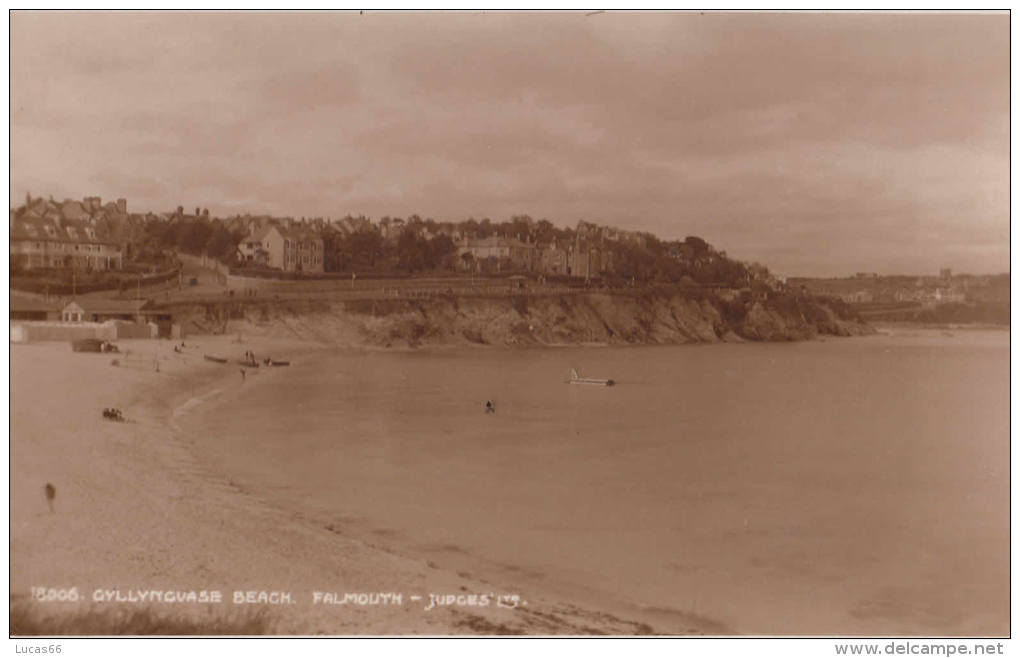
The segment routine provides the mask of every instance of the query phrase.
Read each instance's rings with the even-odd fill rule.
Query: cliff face
[[[422,300],[336,301],[312,300],[270,301],[186,306],[173,309],[190,333],[232,333],[292,337],[349,347],[395,347],[468,344],[504,345],[621,344],[672,344],[734,340],[773,341],[806,340],[821,334],[850,335],[870,333],[872,328],[820,300],[781,297],[753,301],[749,296],[728,299],[709,293],[693,294],[672,290],[657,290],[628,295],[593,293],[538,297],[486,298],[435,297]]]

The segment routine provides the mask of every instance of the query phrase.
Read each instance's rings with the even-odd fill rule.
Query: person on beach
[[[50,512],[50,513],[54,513],[54,502],[56,493],[54,485],[50,483],[46,483],[44,489],[45,495]]]
[[[246,373],[244,369],[243,368],[239,370],[242,378],[242,383],[244,382],[246,377]]]
[[[485,413],[487,414],[491,413],[495,413],[495,409],[493,404],[491,400],[490,400],[486,402],[485,407]]]

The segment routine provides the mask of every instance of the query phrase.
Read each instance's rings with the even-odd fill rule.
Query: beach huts
[[[10,320],[37,321],[59,321],[61,316],[62,304],[57,301],[19,295],[12,293],[10,297]]]
[[[110,320],[115,320],[135,322],[145,322],[151,314],[145,311],[150,305],[149,300],[125,300],[91,299],[77,298],[65,304],[61,310],[61,322],[104,322]]]
[[[181,336],[179,325],[174,325],[172,315],[165,311],[151,308],[149,300],[118,300],[78,298],[62,302],[12,296],[11,325],[11,342],[59,341],[92,338],[104,340],[127,339],[147,339],[161,337],[177,338]]]

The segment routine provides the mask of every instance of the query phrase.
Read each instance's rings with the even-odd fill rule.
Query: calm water
[[[669,631],[669,611],[690,612],[717,620],[735,632],[770,634],[1000,634],[1008,629],[1009,333],[913,331],[894,335],[793,344],[517,350],[480,349],[390,354],[341,353],[264,375],[191,416],[184,425],[197,435],[199,450],[225,474],[274,502],[382,546],[527,591],[572,595],[583,603],[630,606],[668,620],[655,626]],[[571,366],[588,376],[616,378],[616,388],[565,385]],[[482,414],[486,399],[494,400],[497,414]]]

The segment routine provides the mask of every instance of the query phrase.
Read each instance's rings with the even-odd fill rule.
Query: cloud
[[[929,271],[941,265],[983,271],[1008,269],[1009,14],[874,14],[608,13],[586,18],[583,13],[133,13],[15,12],[12,21],[12,182],[16,200],[30,184],[37,195],[46,185],[70,195],[130,195],[155,210],[200,205],[217,212],[270,212],[292,215],[421,215],[450,220],[486,216],[497,220],[522,211],[566,225],[583,218],[674,237],[701,235],[735,255],[765,262],[784,274],[844,273],[864,269]]]

